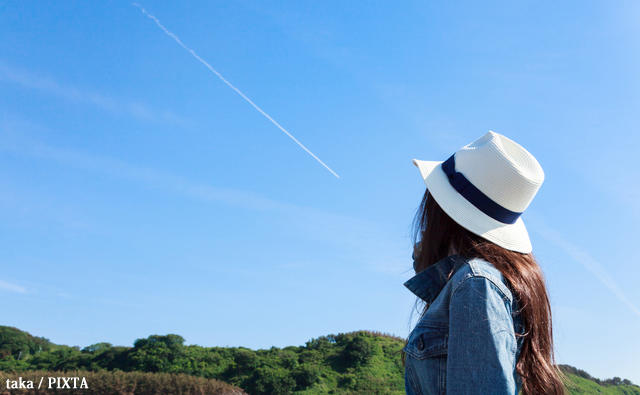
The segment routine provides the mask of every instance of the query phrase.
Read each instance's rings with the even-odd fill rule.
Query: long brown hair
[[[561,374],[554,364],[554,360],[551,311],[543,274],[532,253],[525,254],[505,249],[468,231],[450,218],[440,207],[433,197],[426,190],[414,221],[414,240],[416,247],[414,251],[414,268],[417,273],[449,255],[452,250],[462,256],[469,258],[481,258],[489,262],[501,272],[518,302],[520,316],[524,326],[524,333],[515,335],[523,338],[521,351],[515,369],[522,381],[522,393],[526,395],[535,394],[565,394]],[[425,306],[424,313],[429,306]]]

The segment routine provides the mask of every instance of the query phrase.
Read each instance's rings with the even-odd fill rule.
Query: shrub
[[[79,371],[56,372],[52,371],[29,371],[18,373],[3,374],[3,380],[18,380],[18,376],[25,380],[30,380],[34,382],[34,387],[37,387],[41,377],[45,378],[41,389],[19,391],[20,394],[35,394],[39,395],[60,394],[95,395],[162,395],[166,394],[199,395],[205,394],[218,395],[247,395],[242,390],[220,381],[181,374],[153,373],[138,372],[104,371],[97,372]],[[89,389],[80,388],[74,389],[45,389],[48,377],[85,377]],[[0,395],[9,395],[11,391],[0,392]],[[2,391],[6,388],[6,384],[0,389]]]

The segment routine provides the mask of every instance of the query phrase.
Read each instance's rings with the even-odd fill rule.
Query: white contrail
[[[179,44],[183,48],[228,86],[232,89],[247,102],[279,129],[283,132],[305,151],[323,166],[337,178],[341,177],[298,140],[289,132],[241,91],[227,80],[207,62],[203,59],[192,49],[186,46],[180,39],[180,38],[166,28],[156,17],[149,13],[138,3],[131,3],[135,6],[140,9],[143,14],[155,22],[158,27],[166,34]]]

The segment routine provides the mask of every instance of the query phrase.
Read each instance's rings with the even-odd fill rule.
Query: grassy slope
[[[606,386],[600,385],[593,381],[571,374],[567,374],[568,381],[567,383],[567,387],[569,394],[592,394],[623,395],[621,394],[630,395],[640,395],[640,387],[633,385],[626,385]]]

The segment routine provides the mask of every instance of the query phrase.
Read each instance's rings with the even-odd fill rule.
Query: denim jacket
[[[467,259],[457,255],[453,255],[439,261],[416,275],[403,285],[428,304],[428,308],[411,333],[405,348],[405,386],[407,395],[448,394],[518,394],[521,382],[514,368],[521,348],[521,337],[515,334],[524,332],[516,301],[500,272],[488,262],[479,258]]]

